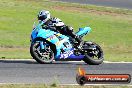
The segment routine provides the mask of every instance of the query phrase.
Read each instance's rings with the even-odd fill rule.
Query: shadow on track
[[[15,63],[13,64],[17,63],[30,64],[39,64],[39,63],[34,60],[0,60],[0,63]],[[72,62],[64,61],[53,61],[55,62],[51,63],[51,65],[58,64],[64,64],[77,65],[88,65],[86,63],[82,62],[74,62],[70,61]],[[40,64],[42,65],[47,65],[45,64]]]
[[[18,63],[31,64],[38,64],[38,63],[32,60],[0,60],[0,63]]]

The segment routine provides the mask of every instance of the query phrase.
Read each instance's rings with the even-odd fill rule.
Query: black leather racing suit
[[[74,39],[78,42],[78,46],[80,44],[82,40],[73,32],[73,28],[65,25],[59,18],[57,18],[55,17],[50,19],[45,23],[44,24],[42,27],[44,28],[51,29],[51,30],[60,32],[62,34],[70,36],[73,38],[76,38]]]

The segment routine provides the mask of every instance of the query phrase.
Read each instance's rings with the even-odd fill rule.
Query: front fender
[[[42,41],[48,43],[51,47],[54,53],[55,56],[57,54],[57,50],[55,44],[52,43],[41,37],[38,37],[34,39],[31,43],[32,44],[36,42],[37,41]]]

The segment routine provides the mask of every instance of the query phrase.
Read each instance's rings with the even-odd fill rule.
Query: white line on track
[[[128,84],[84,84],[84,86],[132,86],[132,85]],[[65,85],[63,86],[67,85],[70,85],[79,86],[79,84],[61,84],[59,85]]]

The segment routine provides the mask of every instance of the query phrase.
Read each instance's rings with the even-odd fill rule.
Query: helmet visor
[[[38,17],[39,18],[37,19],[42,21],[46,19],[47,17],[47,15],[45,15]]]

